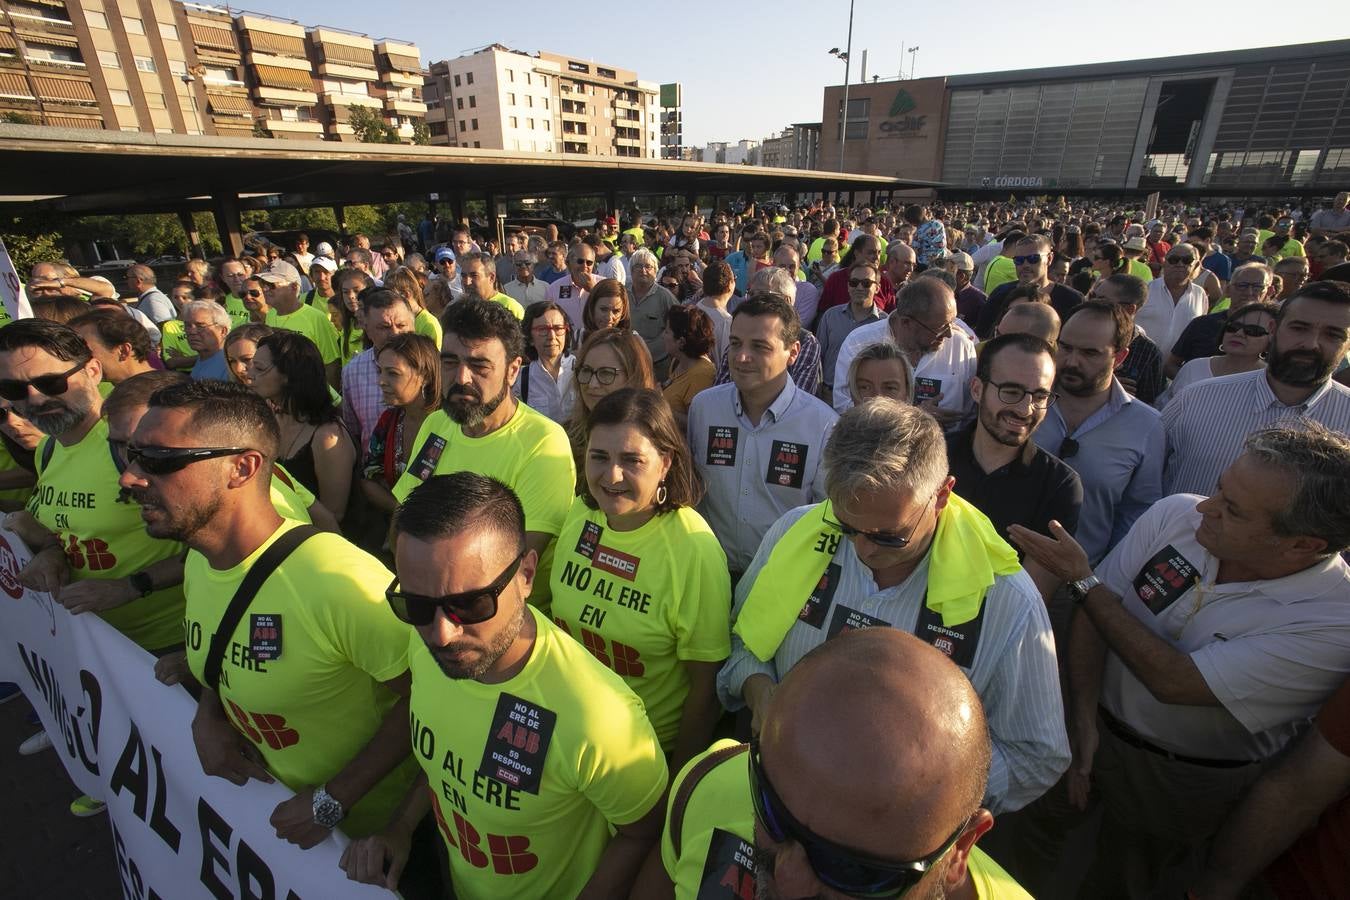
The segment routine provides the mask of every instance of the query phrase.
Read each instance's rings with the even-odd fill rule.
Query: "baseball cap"
[[[315,256],[332,258],[334,254],[333,246],[327,242],[320,242],[315,249]]]
[[[604,219],[606,225],[617,225],[617,219],[613,216],[609,216]]]
[[[438,264],[446,260],[455,261],[455,253],[448,247],[441,247],[436,252],[434,258],[434,263]]]
[[[958,251],[951,254],[948,259],[952,261],[957,269],[963,271],[974,271],[974,266],[973,259],[969,254],[962,251]]]
[[[277,284],[299,284],[301,279],[298,271],[293,265],[279,259],[274,261],[265,269],[257,275],[257,279]]]
[[[331,274],[337,270],[337,265],[335,261],[331,259],[322,257],[317,257],[313,260],[312,266],[316,265],[326,270]]]

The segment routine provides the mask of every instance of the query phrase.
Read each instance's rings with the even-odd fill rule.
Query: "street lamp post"
[[[837,47],[829,51],[833,55],[837,56],[845,62],[845,73],[843,89],[843,98],[840,119],[840,135],[839,139],[840,149],[839,171],[844,173],[844,158],[850,74],[851,41],[853,25],[854,9],[854,0],[850,0],[849,20],[846,47],[842,53]]]

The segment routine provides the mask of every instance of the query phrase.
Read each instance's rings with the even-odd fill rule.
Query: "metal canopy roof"
[[[571,156],[454,148],[130,133],[0,124],[0,202],[19,202],[70,213],[147,212],[213,208],[213,197],[238,195],[240,209],[390,202],[462,191],[522,196],[634,194],[740,194],[745,192],[880,191],[934,187],[934,183],[873,176],[774,168],[611,157]]]

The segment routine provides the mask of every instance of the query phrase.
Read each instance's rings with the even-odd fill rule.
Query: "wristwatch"
[[[147,571],[139,571],[127,577],[127,579],[131,587],[137,592],[138,596],[142,598],[147,596],[155,591],[153,580]]]
[[[1094,573],[1080,580],[1069,582],[1067,586],[1070,593],[1074,601],[1081,604],[1091,590],[1102,583],[1100,579]]]
[[[320,786],[314,789],[312,804],[314,820],[316,824],[329,829],[336,827],[345,817],[345,811],[341,803],[334,798],[326,791],[325,786]]]

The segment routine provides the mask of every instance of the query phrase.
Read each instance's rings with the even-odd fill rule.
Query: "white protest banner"
[[[386,890],[349,881],[337,865],[347,840],[337,832],[312,849],[303,850],[277,838],[268,820],[274,808],[292,794],[284,786],[251,780],[243,787],[203,774],[189,730],[196,704],[182,687],[166,687],[153,677],[153,658],[92,613],[73,617],[47,595],[28,591],[17,582],[16,573],[29,559],[29,551],[15,535],[0,529],[0,680],[17,682],[33,704],[77,790],[107,801],[117,860],[117,874],[123,895],[130,900],[309,900],[336,898],[376,900],[393,896]]]
[[[32,316],[31,308],[20,279],[4,242],[0,239],[0,299],[3,303],[4,311],[9,319],[27,318]]]

